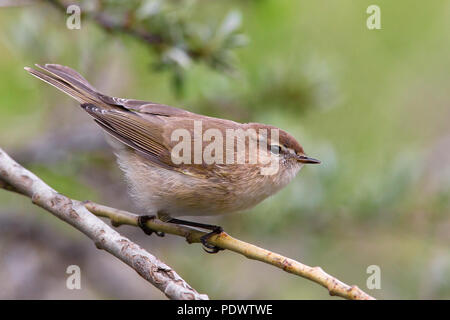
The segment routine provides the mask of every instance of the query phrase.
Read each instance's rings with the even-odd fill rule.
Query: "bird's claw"
[[[210,254],[214,254],[220,251],[224,250],[224,249],[214,245],[212,245],[207,242],[210,237],[214,235],[219,234],[223,232],[223,228],[219,226],[212,231],[204,235],[200,238],[200,240],[203,246],[204,251]]]
[[[159,237],[164,237],[165,235],[165,233],[163,232],[154,230],[148,227],[146,223],[148,221],[156,218],[156,216],[154,215],[144,215],[138,217],[138,226],[143,230],[145,234],[150,236],[151,235],[154,233]]]

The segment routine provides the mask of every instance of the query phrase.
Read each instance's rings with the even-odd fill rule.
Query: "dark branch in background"
[[[141,29],[140,30],[132,28],[129,22],[125,21],[121,23],[114,22],[112,19],[105,14],[100,12],[95,12],[91,14],[83,14],[83,17],[90,19],[97,23],[100,27],[104,28],[107,32],[121,32],[132,36],[150,45],[163,44],[163,39],[160,35],[151,33]],[[53,0],[45,0],[65,13],[69,4],[64,4],[63,1]]]
[[[109,218],[114,227],[124,224],[137,226],[137,215],[124,211],[89,202],[80,202],[66,197],[53,190],[37,177],[10,158],[5,152],[0,149],[0,188],[19,193],[31,198],[33,203],[47,210],[84,233],[94,241],[98,247],[111,253],[135,269],[138,273],[165,293],[169,298],[178,299],[204,299],[206,295],[200,295],[180,278],[174,271],[131,241],[123,237],[89,212],[98,216]],[[330,295],[334,295],[349,299],[374,299],[356,286],[349,286],[323,271],[321,267],[311,267],[281,255],[234,238],[224,232],[220,234],[213,236],[207,241],[211,244],[238,253],[250,259],[257,260],[272,265],[285,271],[313,281],[328,289]],[[158,220],[149,220],[146,225],[153,230],[184,237],[189,243],[200,243],[200,239],[205,233],[191,228],[163,222]]]
[[[126,24],[119,24],[112,21],[105,15],[101,13],[97,13],[92,16],[92,18],[95,22],[106,30],[110,32],[121,32],[132,36],[136,38],[145,42],[150,45],[163,44],[163,38],[157,34],[153,34],[149,33],[144,30],[140,30],[134,29],[130,26]]]
[[[182,2],[176,6],[167,2],[154,2],[155,8],[145,9],[145,2],[131,1],[125,2],[122,15],[118,17],[111,13],[108,5],[110,1],[100,1],[98,6],[95,10],[89,11],[82,9],[82,17],[90,20],[109,33],[121,33],[132,37],[150,47],[159,60],[155,65],[156,70],[169,70],[173,72],[173,83],[178,93],[181,92],[184,80],[184,72],[189,68],[193,61],[201,62],[218,71],[231,73],[235,71],[234,66],[235,62],[234,49],[246,45],[247,39],[239,30],[241,23],[240,13],[236,11],[229,12],[220,24],[212,25],[193,23],[190,18],[178,12],[188,13],[187,2]],[[67,8],[71,3],[60,0],[45,0],[65,14]],[[119,6],[118,2],[114,2],[115,7]]]

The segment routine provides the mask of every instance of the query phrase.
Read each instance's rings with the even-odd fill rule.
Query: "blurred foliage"
[[[450,39],[449,26],[450,2],[441,0],[377,1],[381,9],[382,29],[370,31],[366,27],[366,8],[373,3],[367,0],[315,1],[270,0],[260,1],[85,1],[87,15],[80,30],[65,29],[66,15],[45,3],[22,8],[2,8],[0,14],[0,145],[14,154],[49,133],[58,136],[62,127],[76,135],[79,124],[88,120],[69,98],[28,76],[21,67],[37,62],[66,64],[78,70],[98,88],[108,94],[155,101],[182,107],[194,112],[241,121],[261,122],[278,126],[294,135],[309,154],[322,160],[322,165],[305,167],[288,187],[249,212],[206,221],[223,225],[231,234],[312,265],[320,265],[328,272],[347,282],[366,288],[366,267],[375,263],[382,268],[382,289],[369,292],[379,298],[450,298],[450,256],[447,252],[450,239],[450,133],[448,122],[450,115]],[[143,239],[139,242],[174,267],[193,286],[215,298],[327,298],[326,292],[317,286],[226,252],[213,258],[173,237]],[[32,163],[28,166],[41,175],[55,188],[77,198],[93,198],[112,206],[133,210],[110,151],[92,156],[92,151],[75,151],[56,163]],[[120,30],[108,32],[94,20],[96,12],[107,16],[113,23],[158,35],[160,42],[150,44]],[[36,210],[17,196],[0,192],[0,213]],[[42,213],[43,224],[65,227]],[[174,83],[179,89],[182,82],[184,95],[174,95]],[[124,229],[132,238],[141,237],[138,231]],[[92,124],[92,140],[102,135]]]
[[[180,94],[183,86],[184,74],[194,61],[202,62],[213,69],[224,72],[232,72],[234,68],[235,57],[232,51],[247,44],[247,38],[239,32],[241,25],[241,12],[232,9],[221,21],[198,22],[194,17],[195,10],[199,10],[202,4],[195,0],[172,0],[168,1],[154,0],[138,1],[140,0],[122,1],[112,0],[92,1],[80,1],[81,11],[84,17],[90,18],[108,31],[128,34],[149,45],[157,59],[153,64],[154,70],[168,70],[173,74],[172,82],[178,94]],[[50,3],[63,10],[70,4],[63,1],[53,0]]]

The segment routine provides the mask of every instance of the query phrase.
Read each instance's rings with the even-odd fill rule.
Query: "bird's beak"
[[[306,164],[320,164],[321,162],[322,161],[312,158],[308,157],[304,155],[299,155],[301,156],[297,156],[297,161]]]

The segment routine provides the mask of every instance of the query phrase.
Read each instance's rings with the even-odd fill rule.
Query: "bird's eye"
[[[282,150],[281,146],[277,145],[271,145],[270,148],[271,148],[271,152],[276,155],[279,155],[280,154]]]

